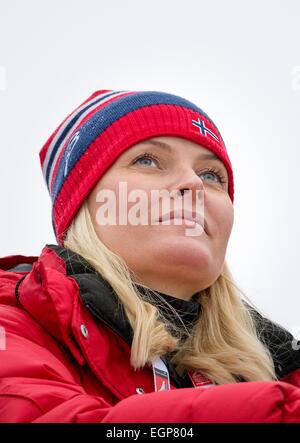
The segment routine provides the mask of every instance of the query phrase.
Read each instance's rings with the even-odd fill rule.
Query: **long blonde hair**
[[[199,292],[196,299],[201,305],[201,314],[190,332],[185,331],[186,337],[182,340],[182,331],[172,328],[177,334],[171,333],[167,321],[158,309],[159,304],[167,304],[172,311],[172,308],[160,295],[143,285],[145,292],[144,296],[136,287],[133,274],[122,258],[111,251],[100,240],[94,230],[86,199],[69,227],[63,243],[65,247],[85,258],[93,267],[112,287],[124,309],[133,331],[133,337],[131,347],[131,365],[136,369],[151,363],[156,358],[169,353],[178,373],[182,376],[186,370],[199,370],[218,384],[238,382],[240,377],[246,381],[271,380],[276,379],[273,360],[269,351],[258,338],[250,306],[244,303],[233,280],[225,262],[221,273],[216,281],[208,288]],[[155,297],[156,303],[148,303],[146,295]]]

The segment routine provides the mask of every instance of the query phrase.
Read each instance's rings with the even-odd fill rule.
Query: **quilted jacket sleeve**
[[[246,382],[242,383],[222,385],[206,389],[200,388],[196,389],[187,388],[166,392],[151,393],[139,398],[134,396],[122,401],[109,411],[103,421],[107,423],[114,422],[168,422],[211,423],[216,422],[220,423],[257,422],[300,422],[300,389],[283,382]]]
[[[6,305],[0,305],[0,326],[6,330],[6,342],[1,342],[0,359],[0,422],[103,422],[107,423],[120,422],[266,422],[300,422],[300,398],[299,377],[295,375],[293,385],[286,382],[257,382],[222,385],[206,389],[186,388],[163,392],[140,395],[136,394],[112,406],[99,396],[88,395],[70,368],[63,364],[51,347],[51,343],[35,340],[31,337],[41,336],[38,324],[26,313]]]

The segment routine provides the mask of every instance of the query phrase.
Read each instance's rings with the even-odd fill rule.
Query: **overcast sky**
[[[0,257],[16,254],[39,255],[45,243],[56,243],[52,229],[50,199],[41,173],[38,152],[49,136],[66,115],[97,89],[152,90],[169,92],[191,100],[208,113],[217,125],[226,144],[233,167],[235,182],[234,225],[227,251],[227,261],[236,282],[246,295],[268,316],[300,336],[300,234],[299,186],[300,52],[300,1],[206,1],[134,0],[130,1],[56,0],[0,0],[0,193],[1,201],[0,238]]]

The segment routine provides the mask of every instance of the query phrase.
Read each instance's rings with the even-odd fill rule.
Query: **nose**
[[[193,195],[195,191],[204,191],[204,187],[202,179],[196,174],[194,170],[187,170],[189,171],[185,171],[180,177],[179,176],[176,182],[173,186],[173,190],[177,191],[182,197],[186,191],[192,191]]]

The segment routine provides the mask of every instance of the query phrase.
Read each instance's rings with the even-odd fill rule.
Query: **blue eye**
[[[148,161],[148,163],[142,165],[145,166],[151,166],[151,161],[154,162],[154,161],[157,162],[157,157],[152,154],[147,153],[143,153],[145,154],[142,154],[133,161],[133,164],[140,163],[138,164],[143,164],[139,161],[147,159]]]
[[[225,178],[220,171],[212,168],[205,171],[198,175],[202,175],[204,174],[208,175],[215,176],[221,184],[227,183],[226,182]],[[215,181],[214,179],[213,181]]]
[[[142,165],[140,166],[151,167],[153,163],[154,161],[155,163],[154,167],[158,165],[158,157],[150,152],[145,152],[141,154],[131,163]],[[221,171],[217,169],[211,168],[208,169],[198,174],[201,175],[205,175],[203,174],[209,175],[216,178],[218,180],[214,180],[212,177],[210,181],[217,182],[221,184],[225,184],[227,181],[225,177]]]

